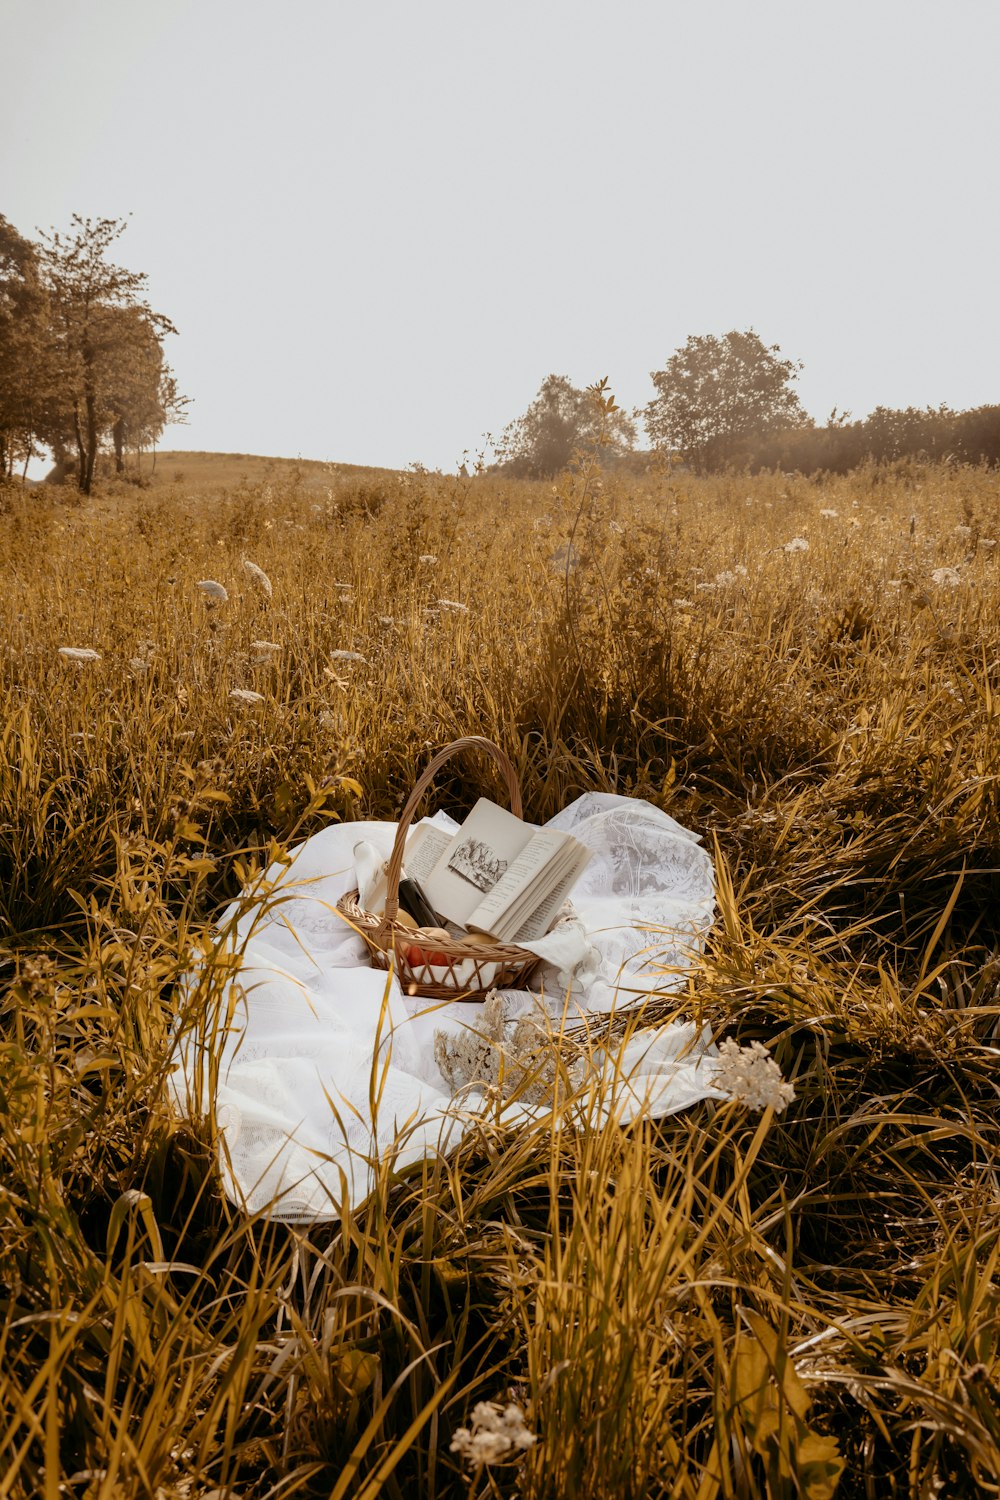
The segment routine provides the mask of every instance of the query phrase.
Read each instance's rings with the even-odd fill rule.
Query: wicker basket
[[[406,951],[415,944],[414,931],[397,921],[399,881],[402,873],[405,840],[416,811],[437,770],[457,753],[474,747],[486,751],[496,762],[505,777],[512,813],[522,817],[522,800],[514,768],[503,750],[485,737],[471,736],[454,741],[436,754],[418,780],[403,809],[387,870],[387,898],[383,916],[368,913],[360,907],[357,890],[350,891],[337,902],[338,909],[366,943],[373,967],[395,971],[405,993],[437,999],[479,1001],[493,988],[521,988],[541,961],[537,956],[510,943],[485,946],[456,938],[434,941],[432,952],[445,958],[447,963],[411,965]]]

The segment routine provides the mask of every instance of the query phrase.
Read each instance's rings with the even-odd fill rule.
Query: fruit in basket
[[[498,946],[498,939],[489,934],[480,932],[468,932],[463,939],[463,943],[484,947],[493,947]]]
[[[396,913],[395,922],[410,930],[416,930],[418,925],[416,920],[404,908],[399,908]]]
[[[449,960],[448,954],[440,952],[434,945],[443,941],[449,944],[453,941],[450,934],[444,929],[439,927],[425,927],[415,929],[414,937],[420,940],[419,943],[408,944],[402,949],[404,956],[412,969],[419,969],[426,965],[447,967]]]

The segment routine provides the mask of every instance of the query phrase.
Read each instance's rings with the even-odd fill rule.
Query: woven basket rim
[[[397,936],[404,940],[417,941],[419,934],[427,929],[411,928],[395,919],[387,920],[384,916],[365,911],[358,902],[359,891],[355,888],[340,898],[336,905],[348,919],[364,925],[366,939],[373,940],[388,953],[392,945],[378,939]],[[434,937],[434,948],[457,960],[477,960],[500,964],[505,963],[519,963],[536,960],[538,955],[516,944],[495,942],[491,944],[467,942],[449,935],[448,941],[440,937]]]

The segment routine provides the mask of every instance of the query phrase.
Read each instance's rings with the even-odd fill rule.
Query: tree
[[[162,396],[170,391],[175,405],[184,405],[163,362],[162,339],[176,330],[167,318],[151,309],[144,295],[147,277],[107,262],[107,252],[126,229],[126,220],[86,219],[73,215],[73,232],[66,237],[56,232],[41,237],[40,260],[51,309],[51,337],[56,374],[55,394],[47,412],[45,436],[58,454],[73,444],[77,452],[79,489],[90,494],[100,444],[111,435],[119,469],[123,466],[124,444],[129,434],[139,440],[157,436],[168,416]]]
[[[18,233],[7,220],[0,215],[0,479],[10,477],[17,461],[30,458],[50,383],[47,298],[41,280],[36,247]]]
[[[156,328],[142,308],[134,306],[106,308],[100,321],[106,323],[101,341],[103,348],[113,350],[113,357],[103,377],[103,395],[115,457],[116,474],[124,472],[126,447],[140,448],[151,444],[158,438],[167,419],[179,419],[179,413],[171,409],[178,403],[169,393],[174,387],[173,376],[165,362],[161,342]]]
[[[609,456],[618,456],[631,449],[635,441],[635,424],[626,413],[595,398],[594,389],[582,390],[574,387],[567,377],[551,374],[545,380],[527,412],[505,429],[501,445],[509,470],[519,477],[549,478],[565,468],[575,452],[603,447]]]
[[[778,345],[766,346],[753,329],[744,332],[730,331],[722,339],[712,335],[692,336],[671,357],[663,370],[650,372],[658,394],[644,410],[645,425],[655,448],[675,450],[700,473],[751,459],[752,440],[770,436],[779,430],[812,425],[791,385],[802,365],[781,358]]]

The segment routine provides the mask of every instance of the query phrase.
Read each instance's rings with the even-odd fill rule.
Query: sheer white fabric
[[[474,1032],[482,1006],[465,1002],[446,1004],[403,995],[395,978],[369,967],[364,945],[336,911],[336,902],[354,883],[352,847],[366,838],[388,858],[396,831],[393,823],[370,822],[331,826],[294,849],[290,862],[267,870],[260,894],[246,893],[220,918],[220,946],[240,964],[237,978],[227,987],[223,1024],[184,1026],[178,1034],[170,1089],[182,1112],[216,1112],[224,1190],[246,1210],[302,1222],[338,1216],[342,1202],[359,1203],[371,1189],[376,1158],[392,1150],[397,1167],[454,1146],[487,1099],[474,1089],[454,1100],[433,1056],[435,1031]],[[504,992],[505,1013],[511,1017],[539,998],[555,1019],[618,1010],[642,996],[676,988],[711,924],[714,908],[713,865],[694,835],[646,801],[588,793],[558,815],[549,826],[570,832],[595,854],[573,894],[569,920],[535,947],[547,959],[532,982],[532,992]],[[718,1093],[712,1086],[714,1047],[690,1025],[675,1024],[638,1033],[612,1060],[595,1053],[591,1067],[599,1088],[602,1071],[616,1080],[606,1106],[624,1120],[641,1111],[664,1116]],[[514,1123],[532,1112],[517,1102],[506,1105],[503,1116]],[[430,821],[447,830],[458,826],[441,812]],[[191,975],[188,989],[198,994],[198,975]]]

